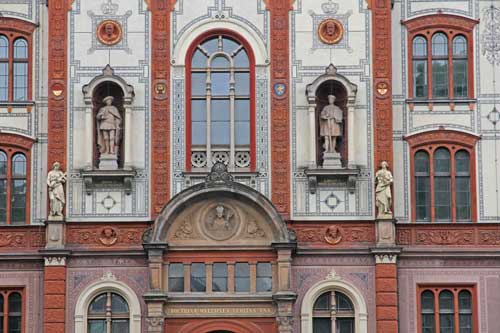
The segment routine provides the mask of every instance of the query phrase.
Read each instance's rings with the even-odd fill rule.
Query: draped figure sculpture
[[[60,162],[53,162],[53,169],[48,173],[47,178],[47,185],[49,189],[49,201],[50,205],[49,220],[63,220],[63,210],[65,203],[65,198],[64,187],[63,185],[66,181],[66,174],[60,170]]]
[[[379,169],[376,174],[375,178],[376,188],[376,204],[378,211],[377,218],[382,219],[389,219],[393,218],[393,214],[391,210],[392,202],[391,186],[393,182],[393,178],[392,174],[388,169],[389,166],[387,161],[382,161]]]

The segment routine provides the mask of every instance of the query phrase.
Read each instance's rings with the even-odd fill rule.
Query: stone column
[[[124,169],[133,168],[132,155],[132,140],[133,136],[132,127],[132,109],[130,105],[131,101],[126,100],[124,104],[125,110],[123,125],[124,129],[123,128],[124,134],[123,132],[124,147],[123,151],[124,157]]]
[[[392,333],[398,333],[398,287],[397,264],[397,256],[401,251],[400,247],[396,247],[395,236],[395,219],[383,219],[376,221],[376,229],[377,247],[370,250],[375,255],[376,266],[375,279],[376,291],[376,310],[377,332]]]
[[[46,256],[44,258],[45,265],[44,268],[44,289],[43,293],[44,301],[44,314],[43,329],[45,333],[65,333],[65,316],[66,294],[66,256],[68,253],[60,251],[61,252],[50,252],[45,252]]]
[[[150,272],[150,287],[148,292],[143,296],[147,306],[147,316],[146,320],[147,324],[147,333],[164,333],[164,317],[165,319],[164,307],[167,301],[167,295],[164,289],[163,283],[164,279],[163,274],[163,256],[164,252],[167,248],[167,243],[146,243],[142,244],[148,255],[148,264]]]
[[[273,246],[277,251],[278,257],[277,280],[277,287],[275,293],[273,294],[273,298],[277,306],[277,316],[276,318],[278,326],[278,333],[293,333],[293,305],[296,299],[296,293],[291,290],[291,270],[292,252],[296,245],[295,241],[289,243],[274,243]]]
[[[308,96],[309,107],[308,110],[308,127],[309,131],[308,146],[308,159],[307,163],[308,163],[307,167],[313,168],[317,168],[317,154],[316,150],[317,148],[316,139],[317,141],[316,134],[316,106],[315,96]]]

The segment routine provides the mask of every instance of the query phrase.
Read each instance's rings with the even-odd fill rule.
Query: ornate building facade
[[[497,78],[500,74],[500,2],[494,0],[17,0],[1,0],[0,5],[0,332],[19,333],[414,333],[500,333],[500,227],[500,139]]]

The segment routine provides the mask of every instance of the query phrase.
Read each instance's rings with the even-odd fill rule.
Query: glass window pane
[[[228,99],[215,99],[211,101],[211,120],[214,121],[229,121],[230,119],[230,100]]]
[[[28,58],[28,45],[26,40],[22,38],[19,38],[15,40],[14,45],[14,58],[17,59],[24,59]]]
[[[227,279],[228,275],[227,268],[227,264],[225,263],[215,263],[214,262],[213,267],[212,289],[215,292],[223,292],[227,291]]]
[[[432,38],[432,55],[435,56],[447,56],[448,54],[448,40],[446,35],[442,33],[436,33]]]
[[[207,119],[206,114],[207,116],[206,104],[206,100],[202,99],[204,100],[193,99],[192,101],[191,99],[191,117],[192,121],[206,121]]]
[[[206,130],[207,125],[206,121],[201,121],[203,122],[192,122],[191,135],[192,145],[205,145],[206,143]]]
[[[9,56],[9,43],[7,37],[0,35],[0,59],[7,59]]]
[[[202,43],[201,47],[209,54],[211,54],[217,51],[218,49],[218,37],[214,37]]]
[[[465,220],[467,221],[471,219],[470,198],[470,178],[467,176],[456,176],[456,212],[457,220]]]
[[[418,151],[415,155],[415,173],[423,174],[424,175],[428,175],[430,170],[429,163],[429,156],[427,152],[423,151]]]
[[[207,63],[208,57],[202,52],[198,49],[194,52],[193,56],[191,66],[192,64],[192,68],[205,68],[207,67]]]
[[[316,310],[329,310],[330,308],[330,300],[331,292],[327,292],[318,297],[314,304],[313,309]]]
[[[112,322],[112,333],[128,333],[129,331],[129,320],[127,319],[113,319]]]
[[[206,89],[207,85],[206,80],[206,73],[199,73],[195,72],[197,73],[192,73],[191,90],[191,95],[194,96],[205,96],[206,94]]]
[[[443,177],[435,176],[434,179],[434,183],[435,189],[434,193],[435,197],[435,216],[437,220],[444,220],[449,221],[451,218],[451,181],[450,177]]]
[[[460,314],[459,317],[459,328],[460,328],[459,332],[462,333],[472,333],[472,326],[473,328],[472,321],[472,314]]]
[[[238,68],[248,68],[250,65],[248,56],[246,50],[242,49],[234,56],[233,61],[234,59],[234,66]]]
[[[26,176],[26,157],[22,154],[17,154],[13,156],[12,161],[12,172],[13,176]]]
[[[205,292],[206,290],[206,277],[205,264],[203,263],[194,263],[192,264],[191,265],[191,291],[194,292]]]
[[[7,199],[7,181],[5,178],[4,180],[0,180],[0,223],[6,223],[6,219]]]
[[[272,291],[272,267],[271,263],[258,263],[257,266],[257,277],[256,284],[257,292],[268,292]]]
[[[0,100],[3,101],[9,100],[8,99],[9,77],[8,70],[8,63],[6,62],[0,62]]]
[[[337,318],[336,320],[337,332],[335,333],[354,333],[354,318]]]
[[[249,121],[250,119],[250,101],[247,99],[238,99],[236,100],[235,101],[235,121]]]
[[[230,54],[236,50],[237,50],[240,45],[240,44],[226,37],[223,37],[223,52]]]
[[[212,144],[217,145],[229,145],[231,133],[230,132],[230,101],[226,99],[221,100],[215,99],[211,101],[211,140]]]
[[[13,96],[14,100],[18,101],[23,100],[27,100],[28,84],[28,64],[24,62],[22,63],[18,63],[14,62],[14,73],[13,92]]]
[[[26,180],[12,180],[11,185],[12,186],[11,191],[12,191],[11,196],[11,223],[15,224],[22,223],[26,223]]]
[[[464,312],[472,311],[472,297],[470,292],[466,290],[464,290],[459,293],[459,310],[461,313]]]
[[[463,36],[458,36],[453,39],[453,55],[456,56],[467,56],[467,42],[465,37]]]
[[[434,169],[435,173],[444,173],[449,174],[450,170],[450,154],[448,150],[444,148],[440,148],[435,151],[434,156]]]
[[[448,97],[449,82],[448,77],[448,60],[432,60],[432,85],[433,97],[438,98],[443,98]]]
[[[2,151],[0,151],[0,177],[5,177],[7,174],[7,154]]]
[[[241,72],[239,73],[235,73],[235,94],[238,96],[248,96],[250,93],[250,78],[249,73],[245,72]]]
[[[229,95],[229,91],[230,73],[228,72],[213,72],[215,73],[211,73],[211,92],[213,96],[227,96]]]
[[[169,275],[169,279],[168,284],[169,284],[168,289],[171,292],[183,292],[184,290],[184,265],[181,263],[174,263],[169,265],[168,271]]]
[[[414,38],[413,43],[413,56],[418,57],[423,57],[427,56],[427,42],[425,38],[421,36],[418,36]]]
[[[429,173],[430,169],[429,156],[426,152],[420,151],[415,154],[415,198],[416,220],[419,221],[430,221],[430,180]]]
[[[468,81],[467,64],[467,60],[453,60],[453,82],[454,96],[458,98],[463,97],[468,97]]]
[[[9,315],[8,320],[8,333],[21,333],[21,317],[19,316],[13,316]]]
[[[211,129],[211,143],[214,145],[229,145],[230,143],[230,123],[228,122],[212,122]]]
[[[240,146],[246,146],[250,145],[250,123],[248,122],[235,122],[235,145]]]
[[[427,74],[427,60],[413,60],[413,77],[414,93],[414,97],[419,98],[423,98],[427,97],[428,93]]]
[[[429,291],[424,291],[421,296],[421,308],[423,313],[434,313],[434,296],[433,292]]]
[[[16,292],[17,293],[11,293],[8,298],[8,303],[9,315],[14,315],[23,313],[22,312],[22,298],[20,294]]]
[[[331,319],[329,318],[313,318],[313,333],[331,333]]]
[[[222,56],[217,56],[213,58],[211,64],[211,68],[228,68],[230,67],[230,63],[229,61],[226,57]]]
[[[439,305],[440,313],[449,313],[449,312],[453,313],[454,309],[454,298],[453,293],[447,290],[443,291],[439,294]]]
[[[470,161],[469,154],[468,152],[464,150],[459,150],[455,155],[455,167],[457,174],[469,175],[470,169]]]
[[[112,312],[115,313],[115,312],[122,313],[127,313],[129,312],[128,305],[124,298],[121,296],[117,294],[114,293],[110,296],[112,296]]]
[[[249,292],[250,290],[250,275],[249,264],[247,263],[236,263],[235,266],[235,291],[238,292]]]
[[[106,333],[106,324],[105,320],[89,320],[88,323],[88,333]]]
[[[354,311],[354,308],[349,298],[345,295],[339,292],[335,292],[336,299],[336,303],[337,311]]]
[[[94,314],[101,314],[106,312],[107,293],[103,293],[103,294],[98,295],[92,302],[89,307],[89,313]]]

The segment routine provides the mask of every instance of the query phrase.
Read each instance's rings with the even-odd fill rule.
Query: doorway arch
[[[260,327],[253,323],[248,321],[240,320],[219,319],[213,318],[215,319],[196,321],[184,326],[178,333],[266,333]]]

